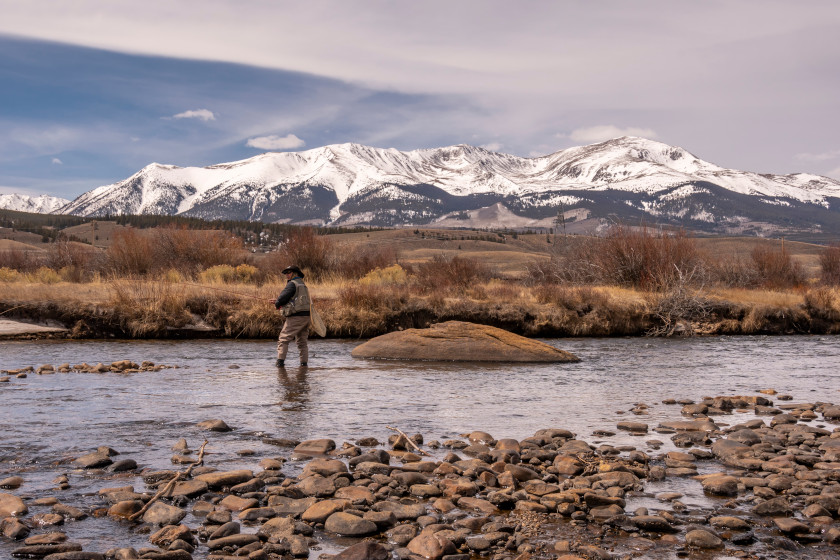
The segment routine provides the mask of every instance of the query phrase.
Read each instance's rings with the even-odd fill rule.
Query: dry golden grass
[[[54,284],[49,284],[25,282],[2,283],[2,300],[10,302],[56,302],[66,304],[80,303],[96,305],[103,305],[112,299],[112,291],[106,283],[96,282],[80,284],[76,283],[62,282]]]
[[[708,291],[708,298],[716,300],[729,302],[746,306],[767,306],[781,308],[790,308],[804,303],[804,298],[802,293],[789,291],[776,291],[756,289],[720,288],[715,288]]]

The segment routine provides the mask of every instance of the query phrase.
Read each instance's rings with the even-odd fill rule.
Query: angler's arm
[[[280,309],[284,305],[288,303],[294,296],[296,288],[293,282],[289,281],[277,298],[274,303],[276,309]]]

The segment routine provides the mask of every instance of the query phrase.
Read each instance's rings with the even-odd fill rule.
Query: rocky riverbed
[[[699,400],[665,398],[662,402],[673,407],[673,420],[650,425],[644,421],[648,405],[639,402],[630,412],[635,418],[616,423],[614,431],[634,434],[639,444],[614,446],[559,428],[537,428],[532,436],[516,441],[478,430],[443,442],[418,434],[361,434],[351,441],[262,438],[276,453],[259,456],[247,448],[235,451],[235,460],[247,467],[229,471],[229,438],[248,427],[232,429],[220,418],[199,423],[208,440],[159,442],[171,450],[171,469],[145,467],[142,452],[125,458],[107,443],[63,461],[63,472],[46,491],[29,483],[39,466],[12,467],[0,477],[0,536],[13,557],[58,560],[132,559],[315,558],[416,560],[626,558],[668,558],[688,555],[753,558],[836,558],[840,552],[840,448],[840,407],[824,402],[796,403],[779,394],[711,397]],[[121,360],[110,364],[42,366],[4,372],[4,384],[27,383],[26,374],[67,371],[109,374],[167,367]],[[136,543],[139,535],[148,544],[105,548],[76,537],[91,523],[108,523],[116,539]],[[73,485],[95,481],[95,495],[81,503]],[[707,498],[701,506],[683,498],[687,485],[702,489]]]

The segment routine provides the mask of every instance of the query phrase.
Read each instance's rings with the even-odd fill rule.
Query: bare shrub
[[[651,314],[657,319],[658,324],[647,331],[647,336],[664,336],[669,337],[674,335],[691,336],[695,334],[693,322],[706,320],[710,314],[711,303],[705,296],[703,291],[691,288],[692,280],[689,276],[676,281],[667,291],[652,296]]]
[[[476,283],[489,280],[492,275],[490,270],[487,266],[475,259],[456,256],[449,258],[444,255],[435,255],[432,261],[418,264],[415,273],[415,280],[419,288],[423,291],[432,291],[453,289],[461,291],[465,290]]]
[[[276,274],[287,266],[296,265],[315,278],[324,277],[330,272],[334,253],[333,242],[327,236],[318,234],[313,227],[303,227],[291,230],[278,250],[267,257],[263,262],[264,269],[271,274]]]
[[[805,282],[805,276],[800,264],[792,259],[783,245],[780,249],[764,246],[757,246],[752,250],[751,257],[755,269],[758,284],[764,287],[772,289],[779,289],[800,286]]]
[[[721,256],[707,260],[707,269],[709,273],[710,279],[720,285],[728,287],[752,287],[758,285],[758,273],[751,259],[745,259],[734,255]]]
[[[665,290],[682,281],[683,277],[695,275],[701,264],[695,241],[682,230],[671,233],[652,231],[645,226],[636,229],[621,225],[611,228],[603,246],[599,252],[603,273],[618,285],[629,286],[658,291]]]
[[[47,250],[43,261],[44,265],[59,272],[64,281],[80,283],[88,279],[95,270],[93,265],[96,250],[89,246],[77,242],[71,241],[64,235],[59,235],[55,242],[51,244]]]
[[[246,254],[241,240],[224,231],[191,230],[186,228],[166,227],[153,230],[153,247],[155,258],[155,268],[160,269],[174,268],[188,274],[194,274],[200,270],[219,265],[236,266],[244,262]]]
[[[339,276],[347,278],[359,278],[376,269],[384,269],[396,263],[397,259],[396,251],[390,246],[359,245],[350,248],[342,247],[336,251],[332,271]]]
[[[657,291],[667,290],[684,276],[698,277],[704,269],[702,256],[698,249],[695,241],[682,230],[673,232],[655,231],[645,226],[634,228],[622,225],[612,226],[605,238],[583,237],[556,249],[549,264],[539,263],[530,266],[529,275],[532,281],[541,281],[584,284],[611,284]]]
[[[821,282],[825,284],[836,285],[840,285],[840,244],[832,244],[822,250],[819,257],[821,268]]]
[[[114,232],[112,244],[107,250],[107,256],[110,269],[117,274],[124,275],[136,274],[145,275],[158,268],[172,268],[155,262],[155,255],[153,243],[150,235],[133,228],[126,228]]]
[[[11,249],[4,251],[0,251],[0,267],[6,268],[22,272],[31,272],[44,264],[43,259],[33,251],[18,249]]]

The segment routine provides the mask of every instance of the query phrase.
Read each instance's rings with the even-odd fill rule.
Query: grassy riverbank
[[[840,289],[827,287],[782,291],[722,288],[654,292],[610,286],[523,285],[508,281],[490,280],[465,287],[424,292],[404,283],[339,281],[310,282],[311,293],[332,337],[369,337],[398,329],[422,327],[444,320],[461,320],[497,326],[528,336],[558,337],[729,334],[840,333]],[[249,338],[274,338],[282,326],[282,318],[270,302],[283,287],[280,283],[252,284],[122,278],[84,283],[5,282],[0,300],[0,312],[6,317],[37,322],[54,321],[69,327],[68,338],[162,338],[214,336]]]
[[[275,251],[263,253],[222,231],[170,229],[115,230],[103,248],[60,239],[41,251],[12,248],[0,254],[0,314],[4,318],[67,326],[67,336],[82,338],[275,337],[283,320],[271,303],[283,286],[277,272],[292,262],[301,265],[331,337],[368,337],[403,328],[422,327],[444,320],[461,320],[497,326],[528,336],[672,336],[704,334],[840,333],[840,248],[764,239],[695,239],[683,232],[617,226],[601,237],[424,230],[389,230],[328,235],[306,228],[291,229]]]

